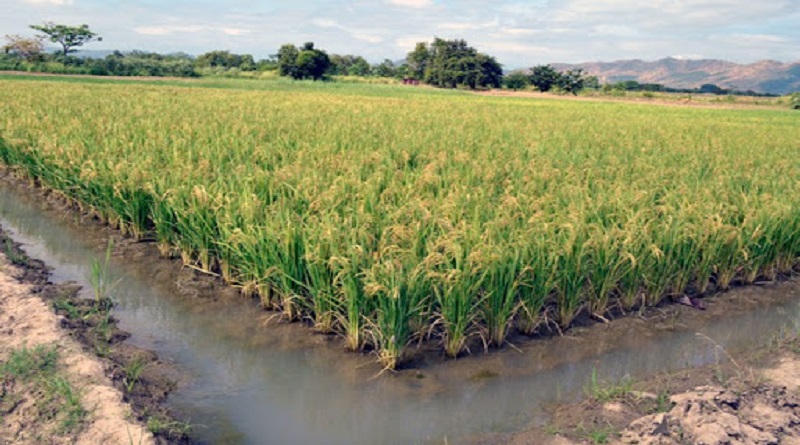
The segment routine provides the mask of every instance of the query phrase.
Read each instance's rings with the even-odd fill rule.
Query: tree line
[[[744,92],[707,84],[695,89],[680,89],[629,80],[601,85],[596,76],[588,76],[581,68],[560,72],[550,65],[540,65],[504,74],[502,66],[494,57],[478,51],[462,39],[448,40],[436,37],[430,42],[419,42],[399,63],[386,58],[382,63],[371,64],[361,56],[329,54],[310,41],[299,46],[289,43],[282,45],[275,55],[256,61],[252,55],[216,50],[194,57],[184,53],[162,54],[143,51],[122,52],[116,51],[103,58],[89,58],[75,57],[74,53],[85,44],[103,39],[86,25],[71,26],[47,22],[42,25],[29,25],[41,34],[31,37],[7,34],[0,56],[0,70],[38,71],[55,73],[130,76],[157,76],[198,77],[208,75],[236,77],[245,73],[270,72],[295,79],[326,80],[334,76],[376,77],[402,79],[415,84],[421,82],[435,87],[476,89],[505,87],[515,90],[534,88],[542,92],[556,91],[576,95],[584,89],[602,90],[607,93],[619,91],[701,93],[736,95],[771,96],[750,91]],[[56,53],[46,54],[45,40],[61,47]]]

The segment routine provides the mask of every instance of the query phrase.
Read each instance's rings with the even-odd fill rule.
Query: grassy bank
[[[0,77],[0,160],[135,236],[155,238],[165,255],[181,255],[186,264],[218,275],[293,319],[309,319],[319,331],[341,334],[350,350],[374,349],[388,368],[403,362],[415,340],[436,341],[451,357],[462,353],[478,336],[486,344],[500,346],[513,329],[532,335],[548,327],[567,329],[582,313],[601,318],[616,310],[628,311],[657,304],[671,295],[702,294],[792,271],[800,256],[800,125],[792,111],[667,108],[629,104],[487,97],[398,86],[213,80],[220,85],[61,81]]]

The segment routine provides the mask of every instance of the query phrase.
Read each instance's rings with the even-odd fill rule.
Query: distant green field
[[[2,76],[0,84],[0,161],[64,194],[134,236],[154,236],[165,255],[181,255],[186,264],[215,273],[293,319],[310,319],[319,331],[338,333],[352,350],[374,349],[388,368],[403,362],[416,339],[439,342],[447,355],[459,355],[479,336],[489,345],[502,345],[512,330],[532,335],[554,326],[566,330],[581,313],[601,318],[616,310],[628,311],[657,304],[669,296],[706,293],[792,271],[800,257],[800,122],[793,111],[696,109],[615,103],[488,97],[414,87],[242,80],[146,81],[75,80]]]

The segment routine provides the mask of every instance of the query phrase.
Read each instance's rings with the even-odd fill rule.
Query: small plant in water
[[[104,260],[102,263],[97,259],[93,259],[91,266],[91,273],[90,280],[94,293],[95,301],[98,303],[105,301],[110,298],[110,294],[113,289],[119,282],[111,283],[108,270],[113,247],[113,241],[109,240],[106,250]]]

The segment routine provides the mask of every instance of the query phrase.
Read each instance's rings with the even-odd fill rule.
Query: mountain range
[[[595,62],[575,64],[551,64],[554,68],[560,71],[571,69],[582,68],[590,75],[597,76],[602,83],[611,83],[632,80],[642,83],[660,84],[675,88],[697,88],[704,84],[713,84],[725,89],[775,94],[786,94],[800,90],[800,62],[784,63],[772,60],[765,60],[749,64],[739,64],[723,60],[709,59],[692,60],[688,59],[666,58],[657,61],[623,60],[612,62]]]

